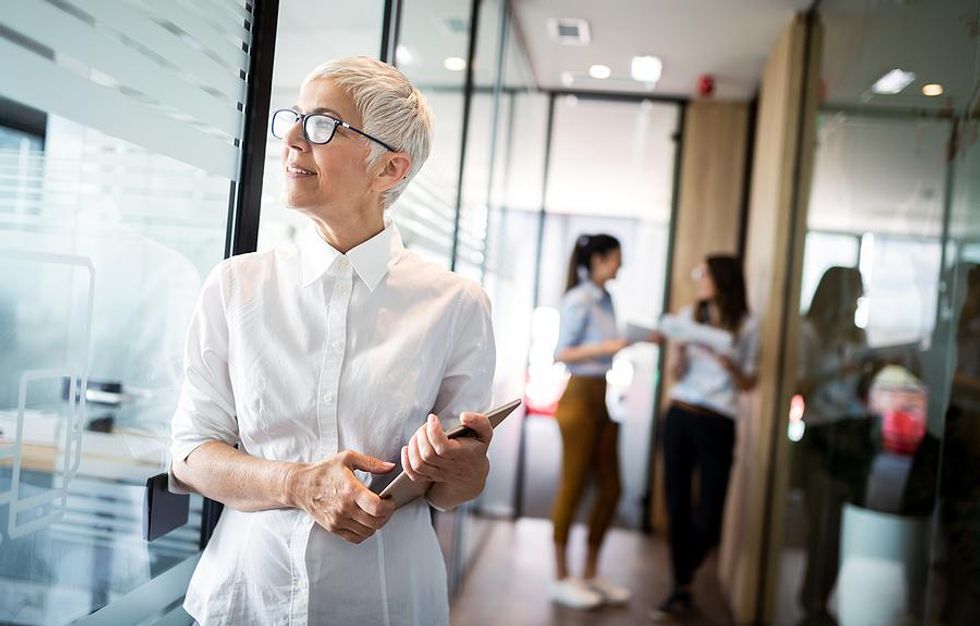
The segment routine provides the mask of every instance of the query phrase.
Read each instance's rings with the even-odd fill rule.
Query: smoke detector
[[[591,40],[589,25],[585,19],[579,18],[550,18],[547,23],[549,33],[552,39],[563,45],[588,45]]]

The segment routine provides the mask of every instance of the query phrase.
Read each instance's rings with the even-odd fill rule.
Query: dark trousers
[[[690,585],[696,571],[707,555],[720,541],[723,514],[733,456],[735,437],[735,425],[733,419],[708,411],[696,411],[674,404],[669,410],[665,419],[664,443],[666,488],[669,522],[669,534],[674,583],[678,587]],[[692,479],[696,468],[699,476],[699,496],[696,507],[692,502]]]

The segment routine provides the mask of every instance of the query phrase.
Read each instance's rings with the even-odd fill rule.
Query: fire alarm
[[[704,74],[699,77],[697,83],[697,94],[701,97],[711,97],[713,94],[715,86],[715,80],[713,76],[709,74]]]

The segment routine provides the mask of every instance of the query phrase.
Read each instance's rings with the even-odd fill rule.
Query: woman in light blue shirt
[[[606,406],[606,373],[611,369],[613,356],[628,343],[619,337],[612,300],[605,288],[605,283],[615,277],[621,265],[620,242],[609,234],[579,236],[571,256],[566,292],[562,300],[559,338],[554,357],[565,364],[572,376],[555,412],[563,444],[562,472],[552,514],[556,555],[556,580],[550,589],[553,602],[572,608],[587,609],[606,603],[625,603],[629,598],[629,591],[596,576],[600,546],[614,517],[620,494],[620,480],[618,458],[618,425],[610,419]],[[570,527],[590,474],[597,479],[597,494],[589,520],[588,551],[583,579],[570,577],[567,561],[567,541]]]

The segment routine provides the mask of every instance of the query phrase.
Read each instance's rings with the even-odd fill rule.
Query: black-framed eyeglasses
[[[398,152],[395,148],[371,135],[329,115],[316,113],[302,114],[292,109],[278,109],[272,113],[271,130],[273,136],[281,140],[285,138],[286,134],[297,122],[301,122],[305,139],[314,144],[328,144],[333,138],[338,126],[347,129],[363,136],[381,145],[391,152]]]

